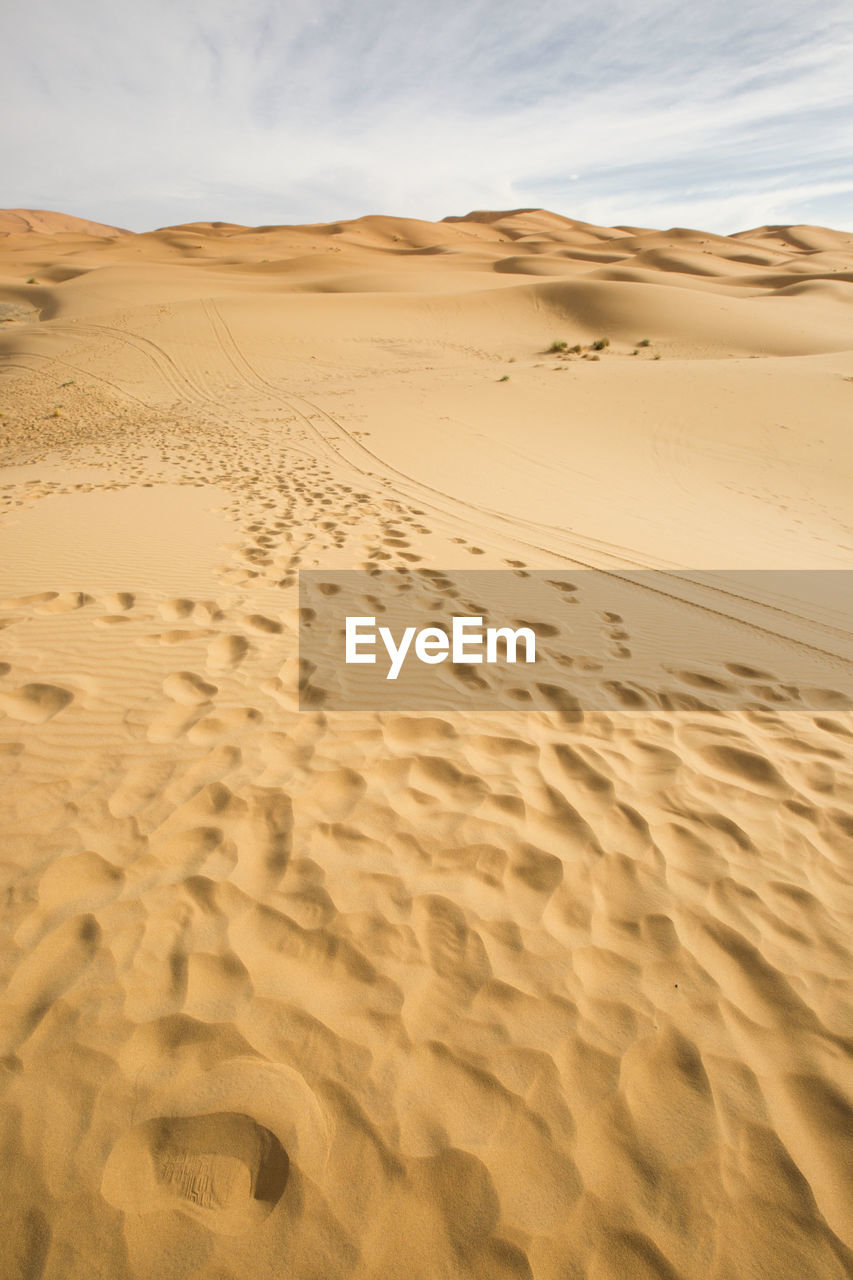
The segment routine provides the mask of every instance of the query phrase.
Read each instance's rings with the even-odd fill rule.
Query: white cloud
[[[247,0],[239,6],[219,0],[152,0],[144,7],[122,0],[34,0],[5,13],[0,67],[8,109],[0,156],[6,204],[52,207],[140,229],[198,217],[251,222],[323,220],[378,211],[433,218],[471,208],[544,204],[594,221],[700,225],[723,231],[768,220],[832,221],[852,165],[853,92],[848,81],[853,27],[847,0],[827,0],[820,10],[783,0],[744,4],[709,0],[693,14],[671,0],[614,0],[596,12],[579,3],[430,0],[426,3],[328,0]]]

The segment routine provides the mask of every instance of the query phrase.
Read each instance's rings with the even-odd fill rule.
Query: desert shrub
[[[610,343],[609,338],[603,337],[594,341],[591,345],[591,350],[596,351],[601,351],[609,347]]]

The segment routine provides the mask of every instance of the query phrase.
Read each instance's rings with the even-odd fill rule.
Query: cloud
[[[7,204],[61,209],[138,229],[201,217],[248,222],[319,221],[377,211],[432,218],[473,208],[543,204],[592,221],[654,225],[691,224],[725,232],[767,221],[833,221],[853,189],[853,97],[849,77],[853,27],[847,0],[828,0],[818,9],[788,2],[709,0],[694,13],[670,0],[612,0],[598,11],[573,0],[556,5],[538,0],[425,0],[313,0],[244,0],[150,0],[145,7],[122,0],[33,0],[6,13],[0,72],[16,117],[0,147]]]

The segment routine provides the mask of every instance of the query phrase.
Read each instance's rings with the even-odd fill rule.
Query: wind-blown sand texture
[[[0,213],[0,868],[3,890],[1,1273],[5,1280],[524,1280],[842,1280],[853,1273],[851,910],[853,906],[853,720],[848,699],[829,686],[817,708],[736,653],[723,668],[673,671],[670,703],[581,712],[556,697],[552,711],[419,714],[297,710],[298,568],[553,569],[559,581],[585,569],[841,569],[853,567],[853,235],[814,227],[764,227],[733,236],[592,226],[538,210],[424,222],[375,216],[327,226],[252,228],[206,223],[137,235],[45,212]],[[600,622],[612,654],[631,647],[630,620],[605,608]],[[740,691],[730,711],[705,705],[703,688]]]

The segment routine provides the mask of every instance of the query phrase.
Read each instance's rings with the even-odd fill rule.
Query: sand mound
[[[853,233],[806,225],[786,226],[762,226],[750,231],[736,233],[733,239],[741,239],[760,244],[768,242],[781,248],[800,250],[808,253],[839,250],[849,253],[853,245]]]
[[[133,234],[123,229],[61,213],[44,210],[20,209],[2,209],[0,213],[0,234],[11,235],[34,233],[42,235],[75,234],[100,237],[105,236],[124,236]]]

